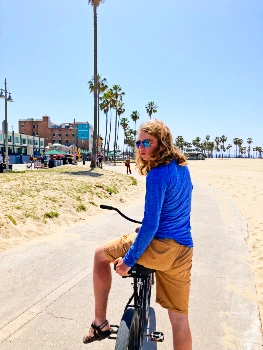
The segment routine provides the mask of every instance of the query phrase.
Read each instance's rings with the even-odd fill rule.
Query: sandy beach
[[[89,165],[85,166],[79,165],[77,166],[63,166],[52,169],[42,170],[29,170],[22,172],[1,174],[0,179],[0,185],[2,189],[0,201],[1,205],[0,220],[0,252],[17,246],[36,237],[48,235],[59,232],[63,232],[64,227],[83,221],[91,216],[100,214],[103,210],[99,208],[99,204],[106,204],[116,206],[120,209],[139,197],[144,189],[144,185],[142,181],[138,181],[134,178],[108,170],[100,169],[90,170]],[[114,167],[107,167],[110,169]]]
[[[1,192],[0,234],[0,252],[11,248],[37,237],[63,231],[64,227],[86,219],[93,215],[98,215],[102,212],[98,205],[102,203],[117,206],[120,210],[142,196],[145,187],[144,178],[135,173],[134,164],[131,165],[133,176],[126,176],[124,164],[115,166],[105,166],[103,170],[99,169],[91,171],[88,166],[66,166],[48,170],[27,171],[23,173],[0,174],[0,187],[5,190]],[[263,316],[263,220],[262,212],[263,204],[263,159],[229,159],[207,159],[203,161],[189,161],[189,166],[193,182],[198,182],[211,187],[211,195],[215,195],[213,189],[217,189],[225,193],[235,204],[247,222],[249,234],[246,241],[250,249],[252,260],[252,266],[255,276],[258,300],[262,320]]]
[[[226,193],[233,201],[246,221],[248,226],[248,236],[246,240],[251,253],[252,261],[252,267],[255,277],[258,301],[261,317],[261,324],[263,317],[263,217],[262,213],[263,205],[263,159],[227,159],[207,159],[204,161],[189,161],[189,166],[193,182],[198,182],[217,189]]]

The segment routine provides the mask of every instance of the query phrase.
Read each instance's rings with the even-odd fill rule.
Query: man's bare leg
[[[173,332],[173,342],[174,350],[192,350],[192,340],[191,333],[189,325],[188,316],[187,314],[182,314],[169,310],[168,311],[168,312]]]
[[[103,246],[96,249],[94,256],[93,279],[94,294],[95,304],[95,314],[94,323],[98,326],[102,324],[106,319],[106,313],[107,309],[108,297],[110,291],[112,278],[110,264],[110,262],[104,252],[104,248]],[[105,331],[110,328],[109,323],[101,330]],[[90,328],[89,333],[90,336],[93,336],[94,329]]]

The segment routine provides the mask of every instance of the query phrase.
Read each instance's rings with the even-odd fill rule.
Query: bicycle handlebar
[[[140,221],[135,220],[128,217],[121,212],[121,211],[114,207],[106,205],[101,204],[100,207],[101,209],[114,210],[118,212],[118,214],[119,214],[124,218],[129,221],[140,224],[142,224],[142,222]]]

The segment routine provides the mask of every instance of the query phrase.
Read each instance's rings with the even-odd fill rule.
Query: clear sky
[[[234,137],[254,139],[253,146],[263,146],[263,0],[222,0],[218,1],[204,0],[142,0],[107,0],[98,8],[98,70],[102,77],[107,78],[109,86],[119,84],[126,93],[124,100],[126,112],[123,116],[128,118],[133,110],[138,110],[141,116],[137,124],[147,119],[145,108],[147,102],[154,101],[159,107],[156,117],[162,119],[170,128],[174,137],[181,135],[190,143],[197,135],[203,140],[207,134],[213,139],[217,136],[226,135],[231,144]],[[15,102],[8,104],[9,129],[18,130],[18,120],[26,118],[40,118],[44,115],[50,116],[52,122],[88,121],[93,125],[93,96],[89,93],[87,83],[93,75],[93,11],[86,0],[1,0],[0,5],[0,88],[4,87],[4,78],[7,78],[8,88]],[[4,100],[0,100],[0,120],[4,120]],[[105,127],[103,122],[101,129],[103,135]],[[129,124],[134,129],[134,122]]]

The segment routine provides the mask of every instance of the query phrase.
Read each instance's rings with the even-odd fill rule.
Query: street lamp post
[[[5,100],[5,116],[4,125],[5,143],[5,157],[6,171],[10,170],[9,169],[8,152],[8,131],[7,112],[7,102],[13,102],[13,100],[11,96],[11,93],[7,91],[7,86],[6,77],[5,79],[4,86],[5,86],[4,90],[2,89],[0,89],[0,98],[4,98]],[[7,94],[9,94],[8,98],[7,95]]]

